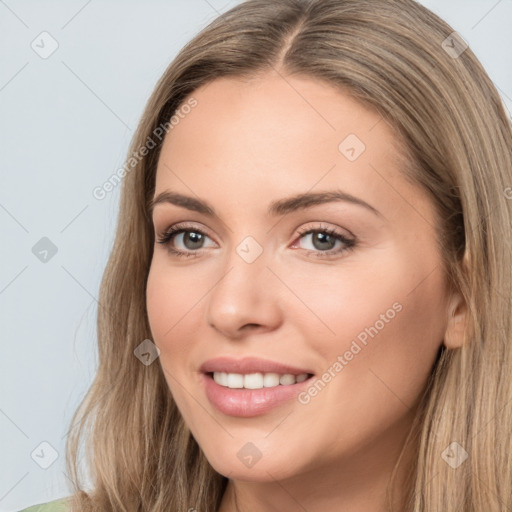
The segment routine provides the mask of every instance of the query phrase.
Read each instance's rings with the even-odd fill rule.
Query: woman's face
[[[165,139],[158,164],[153,219],[157,241],[171,228],[176,229],[166,245],[156,242],[147,285],[147,308],[154,342],[160,350],[160,361],[168,386],[190,430],[215,470],[233,479],[267,481],[309,474],[329,465],[352,475],[376,471],[399,453],[417,401],[426,384],[447,326],[447,293],[436,243],[437,230],[433,207],[425,193],[405,180],[395,157],[395,134],[382,118],[344,94],[319,81],[270,73],[246,82],[226,77],[194,91],[195,107],[184,109]]]

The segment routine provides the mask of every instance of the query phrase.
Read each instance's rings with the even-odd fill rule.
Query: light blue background
[[[0,284],[1,351],[0,364],[0,511],[12,511],[70,494],[64,463],[65,436],[72,414],[91,382],[96,368],[96,320],[98,287],[114,236],[120,186],[100,202],[91,193],[123,165],[128,145],[150,92],[177,51],[213,18],[239,2],[223,0],[103,1],[40,2],[21,0],[0,0],[0,171],[1,175],[0,204],[1,249]],[[512,0],[426,0],[421,2],[447,20],[472,47],[501,93],[508,110],[512,111]],[[60,46],[48,59],[41,59],[30,44],[42,31],[48,31]],[[41,469],[30,456],[43,440],[51,444],[60,455],[48,469]],[[59,250],[46,264],[35,257],[31,248],[43,237],[48,237]]]

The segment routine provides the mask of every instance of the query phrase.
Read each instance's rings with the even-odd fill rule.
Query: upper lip
[[[306,373],[313,374],[310,370],[298,368],[293,366],[255,357],[247,357],[240,359],[236,359],[227,356],[223,356],[208,360],[201,365],[200,370],[202,373],[220,372],[246,374],[251,373],[273,373],[298,375]]]

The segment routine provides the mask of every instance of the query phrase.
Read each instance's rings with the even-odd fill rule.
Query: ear
[[[448,319],[444,339],[444,344],[447,349],[454,349],[462,347],[464,342],[468,319],[468,310],[466,302],[460,293],[454,291],[451,296],[448,306]],[[462,266],[463,272],[467,273],[469,265],[469,255],[467,250],[462,260]]]
[[[444,338],[444,344],[447,349],[454,349],[462,347],[465,336],[467,317],[467,306],[462,296],[458,293],[454,293],[450,301],[448,312],[449,316]]]

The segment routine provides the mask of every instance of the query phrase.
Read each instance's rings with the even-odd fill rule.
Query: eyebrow
[[[380,217],[383,215],[375,208],[363,200],[340,190],[299,194],[286,198],[273,201],[270,205],[267,212],[269,216],[281,216],[293,212],[309,208],[317,205],[335,202],[346,202],[363,207]],[[156,205],[168,203],[212,217],[217,216],[213,207],[208,202],[189,196],[168,190],[159,194],[150,201],[148,209],[151,216]]]

